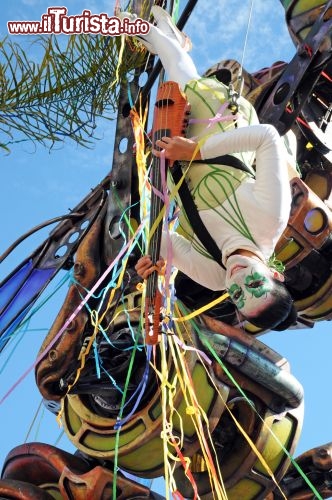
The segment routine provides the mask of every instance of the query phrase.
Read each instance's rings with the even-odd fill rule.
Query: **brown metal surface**
[[[0,498],[6,500],[54,500],[54,497],[45,491],[32,484],[21,481],[15,480],[0,480]]]
[[[326,444],[307,451],[296,458],[296,463],[314,486],[322,499],[331,498],[332,494],[332,442]],[[288,500],[312,500],[316,497],[310,487],[299,473],[294,464],[291,464],[284,477],[281,483]],[[274,500],[279,500],[282,498],[276,493],[270,498]]]
[[[137,181],[132,152],[133,138],[130,128],[127,88],[121,90],[111,185],[107,214],[101,213],[78,249],[74,269],[76,283],[71,286],[62,308],[39,352],[48,351],[36,368],[36,381],[42,395],[49,400],[62,400],[65,408],[70,407],[76,427],[73,431],[66,421],[65,428],[68,436],[89,457],[75,456],[51,446],[38,443],[25,444],[16,448],[7,456],[0,485],[0,497],[25,500],[49,500],[55,492],[65,500],[108,500],[112,498],[115,479],[111,460],[117,457],[126,470],[145,477],[155,477],[163,472],[163,454],[153,463],[154,455],[160,453],[162,424],[158,387],[143,408],[138,409],[122,430],[138,430],[121,446],[113,446],[116,420],[96,413],[79,394],[66,396],[69,384],[74,380],[83,343],[91,330],[87,311],[83,307],[68,326],[59,339],[55,339],[62,327],[79,306],[87,290],[93,286],[104,268],[118,254],[124,239],[119,230],[119,222],[125,209],[138,200]],[[230,413],[271,465],[273,473],[290,500],[308,500],[313,498],[312,490],[301,479],[282,448],[274,443],[270,433],[282,429],[283,444],[291,455],[298,441],[303,419],[303,404],[291,410],[279,396],[257,378],[244,373],[241,366],[230,366],[230,358],[225,366],[214,361],[209,373],[219,392],[208,409],[209,424],[217,450],[217,457],[231,500],[250,499],[278,500],[282,498],[275,485],[257,459],[257,455],[234,422]],[[301,250],[285,260],[287,271],[299,270],[291,283],[299,312],[307,315],[311,321],[329,318],[329,298],[332,292],[329,239],[332,231],[331,200],[331,174],[324,175],[320,172],[315,176],[309,172],[303,181],[297,178],[292,181],[293,203],[288,226],[276,249],[280,252],[290,240],[297,242]],[[292,67],[281,61],[252,75],[243,71],[244,94],[258,109],[263,107],[267,117],[277,121],[279,111],[287,107],[293,96],[287,94],[285,103],[281,100],[270,103],[279,82],[288,83],[282,76],[295,77],[301,70],[306,77],[311,60],[308,48],[301,47]],[[332,444],[330,443],[309,451],[298,458],[298,463],[324,498],[331,497]],[[245,346],[243,358],[253,351],[282,370],[289,372],[289,362],[247,333],[204,315],[200,324]],[[315,5],[306,10],[306,2],[288,1],[287,19],[294,41],[302,43],[305,28],[312,25],[326,3],[315,0]],[[189,436],[182,451],[191,458],[191,467],[202,499],[210,500],[212,494],[197,436]],[[119,471],[116,481],[116,500],[150,498],[149,490],[126,478]],[[308,231],[305,223],[311,210],[320,210],[325,223],[319,231]],[[227,61],[214,68],[222,73],[226,68],[233,83],[238,76],[239,64],[235,61]],[[175,473],[181,493],[192,497],[192,486],[184,476],[182,469],[178,468]],[[138,300],[124,296],[124,308],[130,309],[134,303],[136,309],[131,315],[131,322],[139,323]],[[113,328],[123,327],[129,319],[126,311],[119,314]],[[189,368],[193,372],[198,365],[195,354],[189,353]],[[140,91],[137,75],[130,89],[134,98]],[[174,397],[174,406],[178,410],[184,395],[179,391]],[[315,285],[317,263],[321,263],[324,271],[319,277],[319,285]],[[204,392],[211,388],[202,376],[198,389]],[[120,150],[121,140],[129,138],[125,155]],[[313,48],[326,50],[326,36]],[[136,207],[129,216],[139,223],[139,211]],[[321,159],[318,155],[311,161],[318,170],[321,166]],[[306,152],[306,141],[298,135],[300,147]],[[175,373],[169,358],[170,383]],[[311,92],[311,85],[299,87],[307,93]],[[325,26],[331,18],[331,10],[326,13]],[[91,430],[93,437],[90,444],[85,441]],[[186,340],[192,348],[193,332]],[[152,464],[151,471],[144,463],[148,458]],[[308,280],[309,287],[300,289],[306,282],[303,276]],[[148,11],[152,2],[143,2]],[[111,311],[106,320],[111,322],[113,318]],[[322,62],[319,56],[313,67]],[[141,9],[142,1],[133,6]],[[304,7],[296,14],[295,7]],[[292,118],[298,117],[299,108]],[[242,389],[250,401],[242,395]],[[124,233],[130,234],[126,226]]]
[[[80,350],[84,339],[83,335],[89,316],[86,309],[82,307],[71,321],[60,337],[54,343],[54,340],[63,326],[79,307],[88,290],[93,286],[100,275],[100,270],[101,249],[100,244],[104,218],[105,214],[103,209],[93,226],[78,248],[74,266],[74,277],[76,281],[70,288],[63,305],[40,349],[39,355],[46,351],[44,358],[37,365],[35,371],[36,383],[43,397],[48,400],[60,400],[67,391],[67,387],[61,388],[58,382],[77,368]]]
[[[32,443],[22,445],[12,450],[7,457],[0,482],[0,497],[27,500],[49,500],[53,498],[51,491],[55,492],[65,500],[108,500],[112,498],[115,481],[113,471],[99,465],[90,464],[83,459],[52,446],[40,443]],[[124,476],[119,471],[116,480],[117,500],[124,500],[130,498],[149,498],[150,494],[149,489]]]
[[[292,204],[291,211],[287,227],[276,246],[276,255],[289,241],[293,240],[303,249],[285,262],[287,270],[299,263],[313,250],[319,250],[329,238],[332,228],[332,216],[331,212],[325,203],[299,178],[295,178],[291,181],[292,197]],[[310,232],[306,227],[305,221],[310,214],[312,210],[319,210],[322,215],[325,219],[321,228],[315,232]]]
[[[88,472],[80,475],[76,474],[67,467],[63,470],[59,483],[60,490],[64,499],[87,500],[109,500],[112,498],[115,481],[113,472],[100,466],[96,466]],[[117,493],[116,500],[125,500],[129,498],[149,498],[150,494],[149,489],[119,474],[116,479],[116,489]]]
[[[29,482],[36,485],[46,482],[51,483],[57,483],[64,468],[67,466],[78,473],[86,473],[89,469],[89,465],[81,459],[69,453],[59,449],[53,446],[41,443],[27,443],[19,446],[15,448],[7,455],[2,472],[2,479],[12,479]]]

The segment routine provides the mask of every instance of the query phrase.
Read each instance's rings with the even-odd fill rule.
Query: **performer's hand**
[[[171,138],[169,137],[162,137],[162,139],[156,141],[156,145],[160,148],[165,151],[165,158],[172,161],[179,160],[190,161],[194,159],[201,159],[200,151],[197,148],[197,144],[195,141],[179,136],[175,136]],[[161,156],[161,151],[153,149],[153,154],[160,158]]]
[[[145,255],[138,260],[135,266],[135,269],[137,273],[141,278],[146,279],[147,279],[150,274],[155,271],[157,270],[158,274],[163,274],[163,270],[165,263],[165,261],[161,258],[157,261],[155,266],[152,263],[152,261],[149,255]]]

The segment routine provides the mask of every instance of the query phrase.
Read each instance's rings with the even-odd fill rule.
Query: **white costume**
[[[256,151],[256,180],[249,178],[241,183],[234,193],[217,209],[207,210],[200,210],[200,215],[208,230],[222,251],[224,264],[231,253],[238,249],[245,249],[250,250],[266,261],[272,254],[276,244],[287,224],[290,209],[291,199],[288,176],[283,153],[283,147],[280,137],[275,128],[269,125],[258,125],[234,130],[210,137],[201,148],[201,154],[203,159],[241,151]],[[212,290],[219,290],[225,287],[225,272],[218,263],[197,251],[189,240],[178,234],[172,232],[171,237],[173,265],[195,281]],[[243,216],[251,238],[245,237],[224,219],[226,212],[233,214],[235,202]],[[163,238],[161,255],[166,255],[166,248],[167,238]],[[191,168],[199,168],[198,164]]]
[[[224,118],[232,113],[227,106],[229,97],[228,88],[214,79],[201,79],[191,58],[182,48],[175,36],[168,36],[164,23],[164,31],[152,25],[150,32],[143,37],[159,56],[169,79],[177,82],[187,95],[189,90],[192,112],[192,124],[189,128],[188,137],[194,137],[199,142],[202,159],[207,163],[192,163],[189,167],[186,178],[201,217],[208,230],[222,252],[224,264],[231,253],[238,249],[245,249],[253,252],[265,261],[272,255],[276,244],[287,224],[290,210],[291,199],[284,146],[276,129],[269,125],[257,125],[258,120],[254,109],[248,101],[240,97],[237,117]],[[202,248],[196,237],[190,235],[188,229],[182,234],[172,233],[168,238],[164,236],[162,241],[161,256],[170,255],[166,245],[171,244],[172,264],[195,281],[212,290],[219,290],[225,288],[225,271]],[[250,166],[256,156],[256,180],[243,172],[224,165],[210,165],[207,159],[233,153]],[[211,123],[219,114],[223,119]],[[225,184],[229,185],[229,190],[223,194]],[[231,177],[230,183],[227,176]]]

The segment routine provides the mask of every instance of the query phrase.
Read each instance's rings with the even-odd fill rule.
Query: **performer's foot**
[[[154,5],[151,10],[151,11],[156,22],[157,26],[164,34],[170,38],[176,39],[179,43],[186,51],[190,51],[192,47],[191,39],[177,28],[168,12],[163,9],[159,6]]]
[[[168,37],[177,40],[181,46],[183,48],[187,51],[191,51],[192,45],[190,38],[176,27],[171,17],[165,10],[160,7],[156,5],[152,7],[151,11],[155,19],[158,28]],[[136,38],[148,49],[151,54],[155,54],[157,53],[153,46],[144,36],[140,35],[136,35]],[[137,18],[137,15],[133,13],[122,11],[124,12],[117,12],[116,14],[121,20],[124,18],[129,18],[130,22],[134,22]]]

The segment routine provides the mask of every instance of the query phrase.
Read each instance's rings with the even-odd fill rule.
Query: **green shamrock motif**
[[[245,287],[251,294],[257,298],[261,297],[268,292],[271,291],[272,287],[271,282],[263,275],[257,272],[255,272],[245,278]]]
[[[244,307],[245,303],[243,290],[236,284],[235,283],[230,286],[230,287],[228,291],[230,296],[232,300],[236,305],[238,309],[240,309]]]

